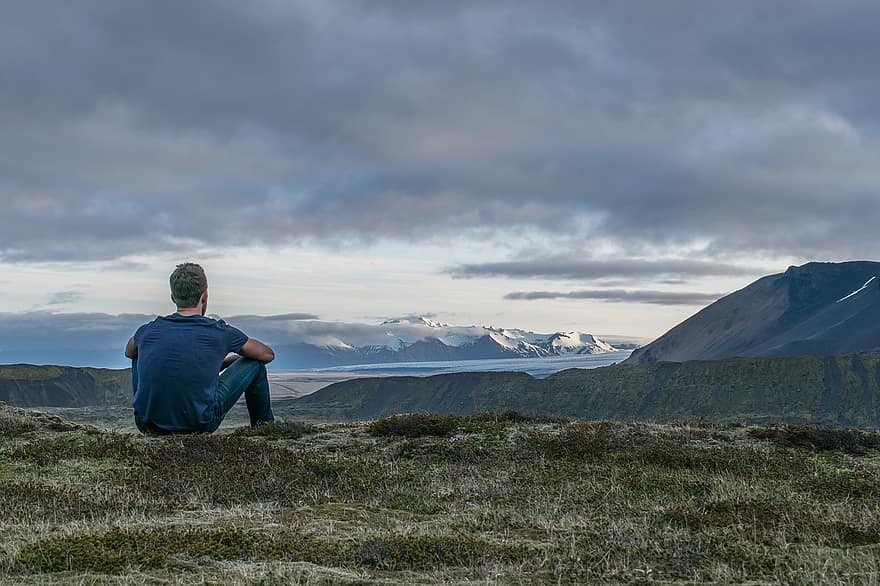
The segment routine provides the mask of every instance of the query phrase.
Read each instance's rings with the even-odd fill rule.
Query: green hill
[[[880,427],[880,354],[835,357],[808,356],[616,365],[597,369],[569,369],[540,380],[521,373],[454,373],[422,378],[398,377],[352,380],[332,385],[293,402],[294,410],[302,414],[317,413],[341,420],[364,420],[407,412],[427,412],[465,414],[477,411],[510,409],[596,420],[668,421],[703,418],[710,421],[815,423],[862,427]]]
[[[56,366],[38,366],[22,364],[0,366],[0,401],[13,405],[24,407],[40,406],[45,407],[78,407],[131,404],[131,373],[129,369],[121,370]]]
[[[474,416],[410,416],[364,424],[315,426],[293,422],[236,430],[229,434],[150,438],[75,425],[60,419],[0,406],[0,584],[609,584],[632,583],[695,584],[872,584],[880,581],[880,434],[841,429],[742,427],[737,425],[592,423],[527,418],[515,413]]]

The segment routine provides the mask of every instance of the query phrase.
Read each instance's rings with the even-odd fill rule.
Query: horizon
[[[807,262],[879,258],[876,153],[880,148],[874,56],[880,42],[867,24],[880,17],[880,6],[867,2],[706,5],[696,2],[628,8],[589,2],[547,6],[486,1],[438,6],[401,3],[272,2],[183,4],[162,0],[143,6],[95,0],[63,5],[38,1],[2,7],[0,78],[0,204],[0,317],[45,316],[42,327],[59,328],[58,314],[163,315],[173,312],[166,280],[176,264],[192,260],[206,267],[211,295],[208,312],[223,316],[308,315],[326,323],[367,324],[405,315],[423,315],[451,325],[492,325],[540,332],[577,331],[623,338],[654,339],[715,300],[758,279]]]

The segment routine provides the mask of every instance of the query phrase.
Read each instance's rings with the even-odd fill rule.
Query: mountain
[[[0,366],[0,401],[21,407],[47,406],[52,407],[80,407],[104,405],[129,405],[131,400],[131,371],[60,366],[37,366],[22,364]]]
[[[663,361],[812,354],[824,356],[876,351],[880,348],[880,262],[854,261],[839,263],[809,263],[799,267],[791,267],[783,273],[763,277],[750,285],[717,301],[677,326],[653,342],[636,350],[626,362],[630,364]]]
[[[804,356],[615,365],[597,369],[569,369],[539,380],[524,373],[459,373],[422,377],[397,377],[358,379],[337,383],[293,401],[291,415],[300,417],[319,416],[328,419],[356,421],[409,412],[462,413],[511,409],[595,420],[664,421],[704,419],[721,422],[779,423],[807,423],[880,428],[880,354],[832,357]]]
[[[522,330],[477,326],[451,326],[423,316],[410,316],[373,323],[358,323],[321,320],[310,314],[288,313],[275,315],[210,315],[242,330],[249,336],[262,340],[274,348],[278,356],[272,368],[293,369],[385,362],[431,361],[554,356],[567,354],[607,352],[617,345],[580,332],[557,332],[553,334],[538,334]],[[64,364],[74,366],[126,368],[131,365],[122,352],[126,342],[139,326],[155,319],[155,315],[133,314],[112,315],[97,313],[59,313],[37,311],[21,313],[0,313],[0,364]],[[626,337],[613,337],[622,344],[645,341]]]
[[[574,331],[540,334],[523,330],[480,326],[451,326],[420,316],[387,320],[375,326],[362,324],[354,328],[303,334],[301,340],[295,343],[275,345],[277,358],[273,368],[310,368],[362,364],[435,361],[453,361],[508,358],[535,358],[555,356],[594,354],[615,351],[615,347],[591,334]]]

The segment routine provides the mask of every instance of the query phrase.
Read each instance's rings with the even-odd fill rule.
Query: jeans
[[[231,364],[219,377],[216,396],[217,404],[214,416],[208,424],[192,431],[210,433],[217,430],[224,417],[244,393],[251,425],[254,426],[273,421],[274,417],[271,407],[267,372],[264,364],[256,360],[241,357]],[[143,434],[162,435],[171,433],[141,419],[135,414],[135,424]],[[137,361],[135,358],[132,362],[132,387],[136,392],[138,379],[137,368]]]

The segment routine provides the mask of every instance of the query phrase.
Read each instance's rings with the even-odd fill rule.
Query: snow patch
[[[524,357],[539,357],[586,354],[594,354],[616,351],[613,346],[591,334],[574,331],[543,334],[512,328],[499,328],[488,326],[453,326],[420,316],[407,316],[388,320],[376,325],[343,325],[334,333],[321,333],[313,336],[305,335],[303,341],[315,345],[342,350],[368,350],[377,352],[382,349],[400,351],[420,341],[438,340],[446,346],[461,347],[475,344],[479,340],[487,337],[493,342],[510,353]]]
[[[856,295],[867,288],[877,277],[875,276],[869,279],[862,287],[856,290],[842,298],[835,303],[839,303]]]

